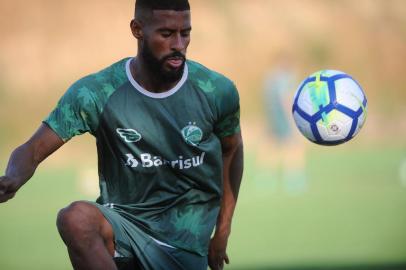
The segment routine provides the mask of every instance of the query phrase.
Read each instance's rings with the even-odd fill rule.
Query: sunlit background
[[[229,245],[231,264],[226,269],[388,269],[406,269],[406,0],[191,0],[193,31],[188,57],[224,74],[234,80],[240,92],[246,165]],[[41,123],[71,83],[87,74],[97,71],[123,58],[136,54],[136,44],[128,28],[133,14],[133,0],[110,1],[104,0],[31,0],[0,0],[0,164],[3,171],[12,150],[27,139]],[[75,138],[42,164],[35,176],[9,203],[0,206],[0,269],[71,269],[66,250],[58,235],[55,224],[57,211],[72,201],[82,199],[94,200],[97,196],[96,156],[94,139],[89,135]],[[287,58],[293,77],[287,103],[291,102],[294,88],[311,73],[323,69],[335,69],[347,72],[361,84],[368,98],[368,119],[360,134],[351,142],[335,147],[321,147],[308,142],[294,129],[288,144],[277,140],[268,128],[269,117],[264,95],[264,79]]]

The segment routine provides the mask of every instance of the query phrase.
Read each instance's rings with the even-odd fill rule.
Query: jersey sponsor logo
[[[117,128],[116,131],[127,143],[134,143],[140,141],[142,138],[141,134],[135,130],[133,129],[127,129]]]
[[[200,166],[204,163],[205,152],[202,152],[200,155],[189,158],[184,158],[183,156],[179,156],[177,160],[166,160],[159,156],[154,156],[148,153],[144,153],[140,155],[138,159],[131,154],[126,154],[126,161],[125,165],[134,168],[140,166],[144,168],[167,166],[177,169],[183,170],[192,168]]]
[[[181,130],[182,135],[186,143],[193,146],[198,146],[202,139],[203,135],[203,131],[197,126],[196,127],[196,123],[191,123],[191,121],[188,125]]]

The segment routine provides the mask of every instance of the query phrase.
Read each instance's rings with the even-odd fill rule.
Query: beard
[[[186,57],[182,53],[178,52],[174,52],[159,59],[159,58],[155,57],[147,43],[145,43],[141,51],[141,55],[145,61],[145,65],[149,72],[153,77],[156,80],[162,83],[174,83],[180,80],[183,75]],[[183,59],[183,63],[179,68],[171,70],[166,70],[164,67],[165,61],[174,57]]]

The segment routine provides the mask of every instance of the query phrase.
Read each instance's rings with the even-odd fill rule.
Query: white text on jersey
[[[183,156],[179,156],[179,159],[170,161],[163,158],[159,156],[154,156],[148,153],[144,153],[140,155],[139,160],[138,160],[131,154],[126,154],[127,160],[125,165],[136,169],[141,162],[141,166],[145,168],[165,166],[168,166],[182,170],[200,166],[204,163],[205,151],[201,155],[186,159],[185,160]]]

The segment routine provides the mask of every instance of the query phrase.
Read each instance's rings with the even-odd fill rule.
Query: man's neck
[[[137,57],[132,59],[130,63],[130,70],[133,77],[135,81],[139,84],[146,90],[153,93],[160,93],[165,92],[171,89],[177,85],[178,81],[171,83],[162,82],[158,77],[147,69],[143,61],[142,57],[137,56]]]

